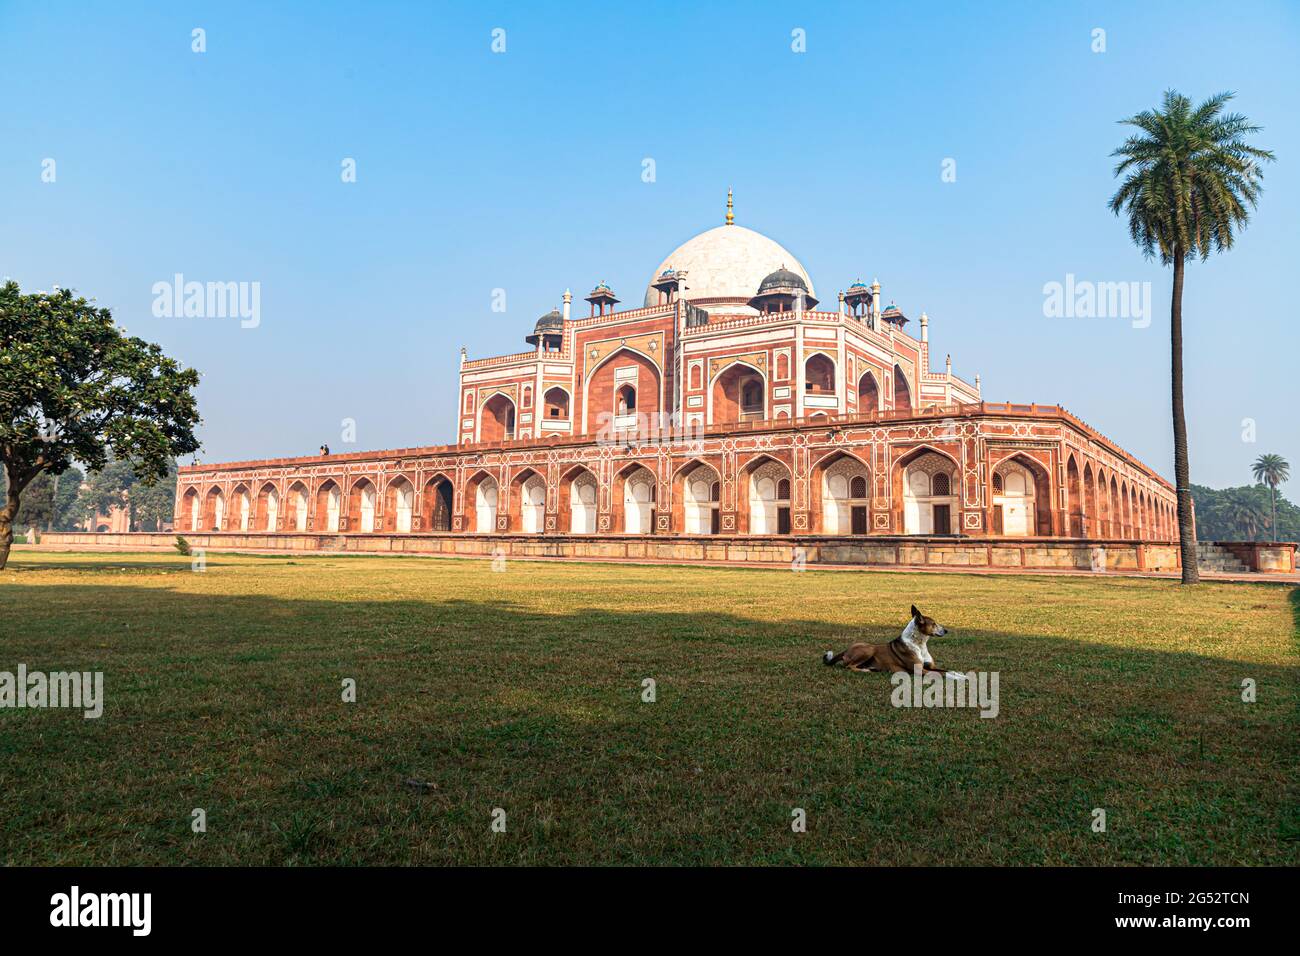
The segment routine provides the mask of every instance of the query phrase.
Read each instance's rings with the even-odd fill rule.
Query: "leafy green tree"
[[[127,491],[131,512],[132,520],[137,530],[142,530],[148,525],[154,530],[161,530],[163,522],[170,519],[174,513],[177,478],[176,464],[173,460],[169,465],[167,475],[151,485],[138,481],[134,482]]]
[[[193,430],[200,421],[193,390],[198,385],[198,372],[180,366],[157,346],[126,335],[114,324],[111,313],[66,290],[26,294],[11,280],[0,287],[0,460],[8,477],[4,504],[0,511],[0,570],[6,565],[13,538],[13,522],[20,509],[24,491],[41,473],[62,473],[76,460],[92,471],[103,469],[110,456],[129,462],[142,481],[151,482],[165,476],[170,460],[200,447]]]
[[[1253,499],[1251,495],[1242,493],[1238,490],[1228,496],[1222,507],[1221,515],[1228,525],[1238,533],[1233,536],[1245,540],[1256,540],[1262,527],[1266,524],[1267,518],[1259,502]]]
[[[1244,115],[1221,113],[1233,93],[1218,93],[1194,108],[1190,99],[1172,90],[1165,92],[1162,107],[1137,114],[1120,122],[1138,128],[1112,155],[1120,157],[1114,175],[1124,177],[1109,206],[1116,215],[1126,213],[1131,238],[1149,259],[1158,255],[1163,265],[1173,265],[1171,324],[1172,409],[1175,456],[1175,473],[1183,584],[1199,581],[1197,563],[1184,402],[1182,305],[1185,263],[1196,256],[1206,261],[1211,253],[1232,248],[1236,231],[1246,226],[1262,188],[1260,163],[1274,160],[1272,152],[1249,145],[1243,137],[1259,131]]]
[[[1276,492],[1278,485],[1289,479],[1290,475],[1288,462],[1278,454],[1266,454],[1260,456],[1252,466],[1253,475],[1256,481],[1266,485],[1270,488],[1271,519],[1272,541],[1277,542]]]
[[[1193,484],[1192,488],[1196,506],[1198,538],[1202,541],[1244,540],[1243,532],[1230,505],[1237,501],[1250,501],[1261,517],[1257,523],[1261,533],[1255,536],[1255,540],[1263,540],[1271,536],[1262,533],[1262,529],[1268,527],[1271,501],[1270,490],[1263,485],[1247,485],[1225,489],[1215,489]],[[1290,502],[1279,492],[1276,497],[1276,534],[1279,541],[1300,541],[1300,507]]]
[[[84,482],[76,503],[77,518],[82,521],[92,521],[100,514],[108,515],[113,507],[125,508],[128,503],[128,491],[135,480],[133,469],[127,461],[111,460],[102,468],[89,474]]]

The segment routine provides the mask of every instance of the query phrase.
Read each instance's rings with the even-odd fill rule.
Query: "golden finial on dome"
[[[734,225],[733,203],[732,190],[729,186],[727,200],[726,225]]]

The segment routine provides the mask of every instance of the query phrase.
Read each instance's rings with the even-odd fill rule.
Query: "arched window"
[[[690,370],[690,381],[689,388],[693,390],[697,390],[701,388],[702,378],[702,367],[698,364],[692,366]]]
[[[850,486],[850,497],[856,499],[862,499],[867,497],[866,481],[863,476],[857,476],[852,479]]]
[[[1002,475],[999,473],[995,473],[993,477],[993,490],[995,494],[1001,494],[1004,489],[1004,485]]]
[[[951,534],[957,526],[958,512],[958,500],[954,492],[954,465],[951,460],[937,453],[927,451],[907,465],[902,480],[905,534]]]
[[[910,388],[900,366],[896,364],[893,371],[894,385],[894,409],[910,409],[912,405],[912,397]]]
[[[545,392],[544,397],[545,406],[544,411],[545,417],[549,419],[569,419],[569,395],[564,389],[557,386],[551,388]]]
[[[782,352],[777,355],[776,366],[776,379],[784,381],[789,379],[789,358],[787,352]]]
[[[528,385],[524,385],[522,393],[522,406],[529,409],[532,405],[532,387]]]
[[[762,412],[763,408],[763,389],[762,382],[757,379],[749,379],[742,385],[742,396],[741,407],[742,413]]]
[[[808,358],[805,364],[805,390],[808,392],[829,394],[835,392],[835,366],[831,359],[826,355],[819,353]]]
[[[636,389],[633,385],[624,384],[618,388],[615,394],[615,416],[635,415],[636,411]]]

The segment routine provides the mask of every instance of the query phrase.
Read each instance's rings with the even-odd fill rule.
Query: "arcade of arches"
[[[453,460],[435,470],[266,476],[264,472],[180,484],[175,513],[177,531],[290,532],[325,534],[428,533],[481,534],[838,536],[897,535],[1170,541],[1177,525],[1171,488],[1149,476],[1068,448],[1063,462],[1057,448],[1021,442],[984,446],[984,461],[967,467],[969,448],[952,441],[915,441],[909,445],[835,444],[833,426],[805,432],[822,444],[802,452],[780,447],[730,456],[712,453],[676,461],[669,457],[592,458],[558,466],[539,456],[534,464],[457,466]],[[723,391],[743,397],[745,380],[757,370],[735,364],[717,379],[736,372]],[[878,387],[866,375],[858,382],[859,396],[869,396]]]

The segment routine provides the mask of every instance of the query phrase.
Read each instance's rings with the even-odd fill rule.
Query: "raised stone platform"
[[[831,537],[827,536],[545,535],[390,534],[322,535],[307,533],[223,533],[185,533],[192,549],[340,553],[400,553],[483,558],[501,557],[656,561],[672,563],[740,563],[791,564],[799,559],[808,564],[988,569],[1065,570],[1128,573],[1176,571],[1180,566],[1177,544],[1094,539],[888,536]],[[42,536],[43,546],[66,548],[81,546],[127,550],[172,550],[177,536],[158,533],[49,533]],[[1270,557],[1251,566],[1277,573],[1294,573],[1295,544],[1261,546]]]

